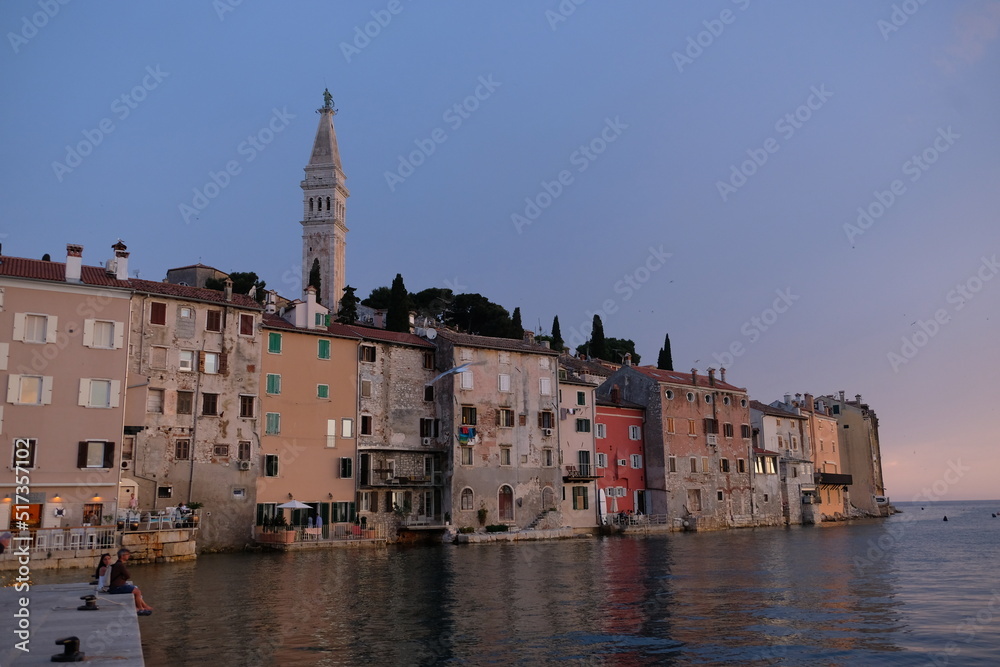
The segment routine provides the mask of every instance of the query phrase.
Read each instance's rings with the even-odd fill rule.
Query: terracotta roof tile
[[[436,348],[433,344],[414,334],[410,333],[394,332],[372,327],[364,327],[356,325],[351,325],[347,327],[356,335],[366,339],[377,341],[407,345],[431,349]]]
[[[337,323],[331,323],[327,328],[310,328],[298,327],[276,314],[269,314],[265,313],[263,317],[263,326],[273,328],[319,335],[325,335],[356,340],[361,337],[350,327]]]
[[[690,385],[694,386],[690,372],[672,371],[658,369],[652,366],[633,367],[633,369],[659,382]],[[730,391],[745,392],[745,388],[738,387],[729,383],[721,381],[717,375],[714,386],[710,384],[707,374],[699,373],[697,377],[697,386],[703,388],[709,388],[722,389]]]
[[[611,369],[597,362],[580,359],[567,354],[560,354],[559,361],[559,365],[578,374],[585,374],[609,377],[613,372]]]
[[[197,301],[216,303],[249,309],[262,310],[262,306],[249,296],[240,294],[233,294],[231,301],[226,302],[224,292],[216,290],[162,282],[158,282],[138,279],[130,279],[129,283],[137,292],[162,295]]]
[[[65,263],[4,256],[0,258],[0,276],[14,277],[38,280],[44,280],[65,283]],[[85,266],[81,267],[81,283],[87,285],[130,289],[129,281],[118,280],[113,275],[109,275],[103,267]]]
[[[438,336],[459,346],[486,348],[556,356],[560,353],[538,344],[527,343],[522,340],[474,335],[439,329]]]
[[[807,419],[807,416],[798,414],[765,404],[759,401],[751,400],[750,403],[750,408],[772,416],[794,419]]]

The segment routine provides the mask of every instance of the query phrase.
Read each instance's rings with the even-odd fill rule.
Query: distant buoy
[[[948,521],[948,517],[946,516],[944,516],[943,519],[943,521]]]
[[[922,512],[925,508],[923,507],[921,507]]]
[[[992,515],[992,518],[996,518],[997,515],[994,512]]]

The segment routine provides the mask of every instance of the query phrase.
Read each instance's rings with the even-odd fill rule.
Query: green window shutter
[[[329,340],[323,339],[318,340],[318,359],[330,359],[331,351],[331,344]]]
[[[282,345],[282,334],[274,332],[269,332],[268,337],[268,352],[273,353],[280,353]]]

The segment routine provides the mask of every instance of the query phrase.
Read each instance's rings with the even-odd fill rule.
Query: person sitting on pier
[[[3,534],[0,534],[0,554],[4,553],[5,550],[9,547],[12,537],[12,533],[8,532],[4,532]]]
[[[130,583],[131,576],[127,564],[131,553],[129,549],[123,547],[117,551],[118,560],[111,568],[109,594],[124,594],[131,593],[134,597],[136,609],[139,615],[151,615],[153,610],[144,600],[138,587]]]
[[[111,553],[104,553],[101,556],[98,564],[96,568],[94,576],[97,580],[97,584],[98,590],[103,591],[107,590],[109,586],[111,570]]]

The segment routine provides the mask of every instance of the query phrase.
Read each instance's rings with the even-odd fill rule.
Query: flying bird
[[[472,362],[466,363],[443,372],[428,382],[427,385],[435,384],[440,379],[448,375],[463,372],[472,366],[485,364],[485,361],[480,361],[476,362]]]

